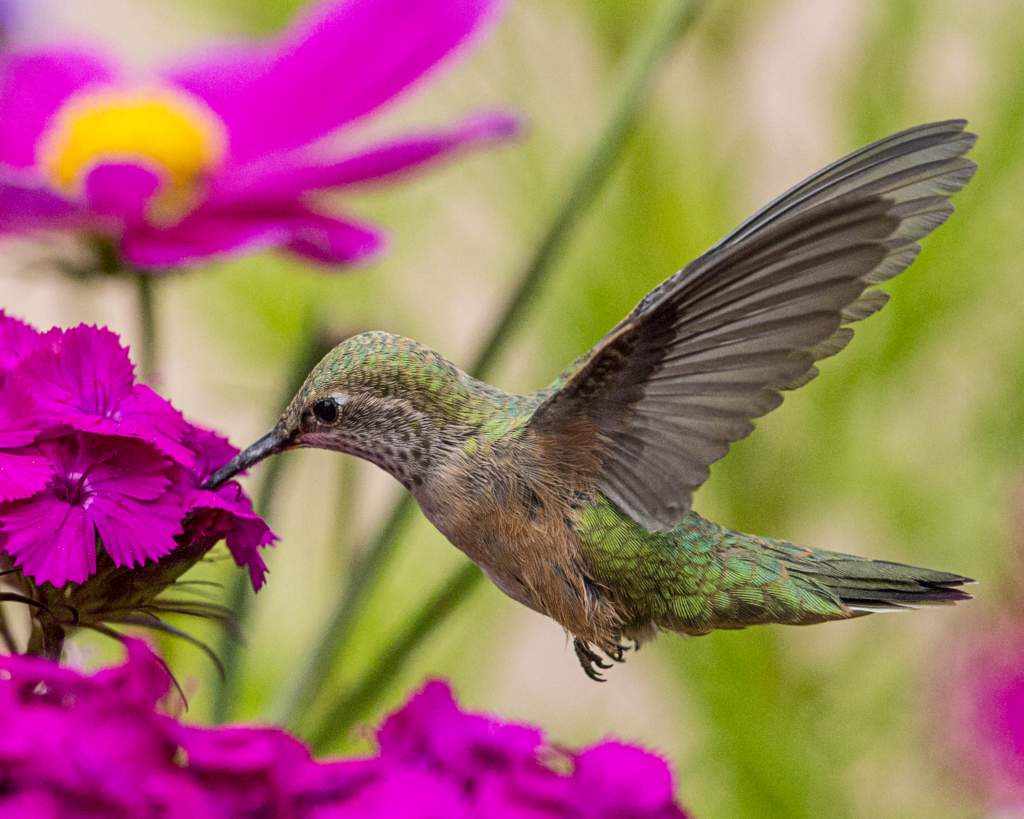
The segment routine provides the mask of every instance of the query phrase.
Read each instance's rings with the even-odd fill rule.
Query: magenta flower
[[[48,49],[7,55],[0,66],[0,230],[67,229],[113,237],[127,263],[145,269],[176,267],[220,256],[278,247],[327,265],[358,261],[382,248],[380,231],[350,218],[339,218],[309,198],[309,193],[390,179],[424,163],[469,147],[505,139],[516,132],[515,120],[503,112],[478,115],[448,129],[413,135],[360,150],[323,139],[379,109],[423,76],[482,27],[494,11],[496,0],[323,0],[275,41],[223,49],[148,76],[135,76],[107,57],[79,49]]]
[[[55,472],[44,489],[29,497],[0,505],[2,546],[19,568],[39,582],[49,582],[59,587],[69,580],[80,583],[96,571],[96,549],[97,535],[116,566],[140,566],[148,559],[157,560],[175,548],[175,536],[181,534],[181,508],[165,490],[171,484],[166,475],[171,462],[141,442],[126,438],[109,438],[86,433],[78,433],[28,446],[24,452],[36,453],[51,464]]]
[[[928,705],[927,722],[940,730],[940,746],[947,751],[961,781],[971,782],[992,806],[1017,812],[1024,809],[1024,638],[1021,634],[1019,621],[992,625],[982,631],[970,634],[942,653],[941,664],[934,675],[939,681],[939,696]]]
[[[31,657],[0,657],[0,815],[53,819],[73,816],[94,819],[152,816],[187,819],[393,819],[684,819],[685,814],[673,801],[670,775],[664,761],[641,749],[609,741],[579,752],[555,750],[545,744],[539,730],[461,711],[444,683],[431,682],[400,711],[387,720],[379,735],[380,753],[370,758],[314,760],[304,745],[277,728],[230,726],[211,728],[181,724],[157,708],[170,685],[165,670],[141,642],[127,639],[128,662],[89,676]]]
[[[134,380],[134,370],[125,348],[110,330],[82,325],[68,330],[53,329],[43,334],[0,313],[0,513],[0,547],[35,584],[83,583],[98,570],[98,542],[115,567],[133,567],[158,560],[182,545],[201,553],[223,538],[239,566],[247,567],[255,589],[260,589],[266,569],[258,550],[276,539],[236,482],[211,492],[198,489],[202,482],[239,451],[222,438],[187,422],[168,402]]]
[[[54,471],[52,465],[43,457],[17,451],[17,449],[33,442],[39,433],[36,409],[31,397],[24,385],[11,378],[8,373],[0,371],[0,502],[27,497],[44,488]]]

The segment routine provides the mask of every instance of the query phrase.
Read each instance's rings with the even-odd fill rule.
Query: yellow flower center
[[[149,202],[148,215],[157,222],[177,221],[194,206],[203,179],[223,159],[226,148],[226,136],[221,121],[198,100],[182,92],[166,88],[144,89],[104,89],[74,94],[57,114],[40,146],[39,162],[49,181],[58,190],[70,196],[81,195],[85,179],[93,168],[107,162],[130,162],[149,167],[162,178],[160,192]]]

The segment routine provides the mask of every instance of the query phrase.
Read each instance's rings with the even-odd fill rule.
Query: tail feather
[[[921,606],[948,605],[971,598],[970,594],[957,587],[976,582],[971,579],[960,575],[885,561],[880,561],[818,550],[808,550],[809,554],[784,558],[782,562],[790,573],[829,590],[848,608],[856,614],[917,608]]]

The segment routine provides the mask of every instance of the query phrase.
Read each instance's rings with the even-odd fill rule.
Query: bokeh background
[[[691,639],[666,634],[597,684],[585,678],[559,626],[483,585],[420,649],[381,701],[385,710],[399,703],[426,675],[449,677],[466,705],[541,725],[557,743],[580,744],[612,735],[657,749],[672,760],[681,800],[699,817],[954,817],[982,815],[989,804],[950,745],[948,670],[966,643],[1019,615],[1024,473],[1024,7],[1013,0],[958,3],[951,0],[712,0],[664,68],[623,160],[582,222],[501,361],[497,385],[516,392],[537,389],[597,340],[649,290],[777,194],[857,146],[928,120],[965,116],[981,138],[973,154],[980,170],[912,268],[889,285],[890,306],[860,326],[852,344],[716,465],[696,500],[697,511],[728,526],[799,543],[955,571],[977,578],[977,600],[961,606],[805,628],[764,627]],[[164,278],[157,283],[160,390],[193,420],[216,427],[242,447],[271,427],[281,407],[311,309],[337,338],[375,328],[412,336],[467,366],[485,338],[607,116],[618,66],[656,4],[653,0],[515,0],[490,38],[435,83],[408,95],[352,138],[356,141],[447,121],[485,106],[512,106],[530,123],[526,137],[509,148],[478,153],[390,189],[347,193],[341,205],[390,227],[391,253],[373,264],[338,276],[270,254]],[[365,546],[401,487],[369,464],[321,452],[289,453],[269,518],[282,540],[266,557],[272,573],[252,609],[233,718],[272,719],[331,610],[353,559]],[[116,49],[131,63],[146,66],[225,38],[274,33],[303,5],[293,0],[44,0],[16,7],[8,38],[16,44],[87,38]],[[106,323],[132,343],[139,335],[131,286],[121,281],[76,280],[57,269],[69,248],[17,240],[0,244],[0,307],[41,326]],[[339,690],[352,680],[441,579],[464,558],[420,517],[374,592],[332,682]],[[190,719],[209,720],[218,683],[210,661],[191,646],[170,642],[163,650],[191,695]],[[117,656],[110,642],[82,636],[71,650],[86,665]],[[367,731],[337,737],[334,751],[366,750]],[[198,569],[202,577],[228,580],[232,568],[222,561]],[[189,626],[216,644],[214,628]]]

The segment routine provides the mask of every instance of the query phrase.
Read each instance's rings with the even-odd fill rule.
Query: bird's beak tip
[[[215,490],[232,478],[268,457],[283,451],[289,446],[292,436],[278,426],[249,446],[218,470],[199,487],[205,490]]]

